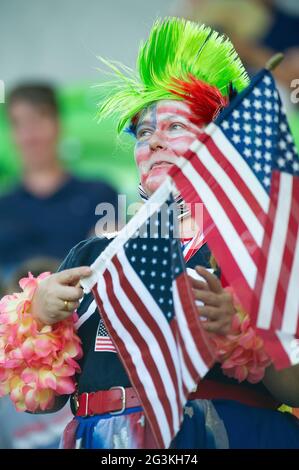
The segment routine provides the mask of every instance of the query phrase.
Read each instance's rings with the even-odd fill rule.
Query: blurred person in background
[[[1,397],[0,402],[0,449],[21,449],[58,448],[61,435],[64,428],[71,417],[71,412],[68,405],[64,406],[61,410],[53,414],[39,414],[21,413],[17,412],[11,400],[7,397]],[[39,258],[33,258],[19,265],[18,269],[14,273],[7,284],[2,283],[2,291],[0,286],[0,299],[6,293],[20,291],[19,280],[28,276],[29,271],[35,276],[44,271],[56,272],[60,262],[57,259],[48,257],[41,257]]]
[[[69,174],[63,167],[60,161],[58,148],[60,133],[59,109],[54,90],[50,86],[42,84],[24,84],[12,90],[8,98],[7,109],[11,125],[13,139],[20,153],[22,168],[21,183],[13,191],[0,198],[0,257],[3,274],[7,278],[20,263],[27,259],[38,256],[49,256],[62,259],[73,245],[93,234],[97,220],[95,209],[100,202],[111,203],[116,207],[117,194],[111,186],[101,181],[93,181],[81,180]]]

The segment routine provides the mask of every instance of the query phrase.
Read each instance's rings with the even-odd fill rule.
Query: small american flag
[[[95,274],[88,284],[94,295],[109,334],[121,358],[129,376],[130,380],[138,395],[159,447],[167,448],[178,431],[183,418],[183,409],[189,394],[197,385],[201,377],[205,375],[214,361],[214,357],[201,326],[191,287],[186,273],[180,240],[173,236],[177,217],[169,207],[173,207],[173,199],[169,195],[169,188],[164,188],[164,199],[158,190],[92,265]],[[147,214],[147,207],[154,207],[151,214]],[[160,203],[159,209],[154,203],[155,197]]]
[[[205,205],[203,226],[215,225],[206,237],[228,283],[233,287],[246,311],[251,312],[258,326],[291,335],[298,332],[299,289],[294,287],[299,278],[298,251],[298,186],[299,164],[298,156],[274,81],[270,73],[263,69],[252,81],[251,85],[233,100],[229,108],[223,111],[215,123],[211,123],[186,154],[176,160],[176,166],[169,173],[186,202],[199,202]],[[276,212],[275,200],[282,202],[284,193],[287,199],[279,206],[275,225],[273,217]],[[270,352],[278,367],[280,362],[272,344]],[[270,197],[271,180],[273,189]],[[292,305],[288,312],[286,307]]]
[[[95,342],[95,346],[94,350],[97,352],[117,352],[114,345],[109,336],[102,319],[100,319],[99,323],[96,337]]]

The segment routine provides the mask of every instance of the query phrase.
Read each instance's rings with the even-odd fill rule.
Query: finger
[[[71,285],[75,286],[79,281],[82,278],[90,276],[92,272],[91,268],[87,266],[73,268],[59,272],[56,276],[59,283],[66,285]]]
[[[46,316],[46,317],[42,319],[45,324],[47,324],[51,325],[63,320],[69,317],[71,312],[67,312],[63,310],[58,310],[58,309],[54,312],[56,313],[51,313]]]
[[[221,298],[220,300],[219,295],[214,293],[215,292],[201,290],[195,289],[193,289],[193,292],[196,299],[201,301],[206,305],[212,306],[219,307],[221,303]]]
[[[205,290],[209,290],[209,286],[208,285],[205,281],[200,281],[202,280],[195,279],[191,276],[189,276],[189,278],[191,282],[192,287],[196,289]]]
[[[223,318],[223,314],[218,308],[210,306],[200,306],[202,307],[198,307],[198,312],[200,316],[204,317],[210,321],[221,321]]]
[[[216,276],[208,271],[208,270],[201,266],[196,266],[196,268],[195,268],[199,275],[201,275],[206,281],[207,282],[210,289],[211,290],[216,293],[221,293],[223,289],[219,280]]]
[[[226,332],[225,328],[222,322],[220,321],[205,321],[201,323],[202,327],[207,331],[212,333],[225,334]]]
[[[65,300],[61,300],[60,309],[64,314],[69,314],[78,308],[80,304],[80,302],[74,302]]]
[[[55,295],[56,295],[58,299],[60,299],[68,301],[78,301],[83,297],[84,293],[82,288],[80,287],[76,287],[68,286],[58,285],[56,290],[55,291]]]

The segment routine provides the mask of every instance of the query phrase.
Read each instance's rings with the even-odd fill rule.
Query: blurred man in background
[[[96,222],[95,208],[100,202],[112,203],[116,208],[117,194],[113,188],[104,182],[81,180],[67,173],[60,162],[58,148],[60,130],[59,109],[54,91],[50,86],[38,84],[18,86],[10,93],[7,104],[13,139],[20,153],[22,168],[22,179],[20,185],[12,192],[0,198],[0,266],[6,279],[20,263],[30,258],[42,256],[49,256],[62,259],[72,246],[93,233]]]

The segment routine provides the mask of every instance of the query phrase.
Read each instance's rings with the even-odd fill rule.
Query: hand
[[[40,282],[33,296],[31,307],[31,313],[43,323],[49,325],[54,324],[70,316],[79,305],[79,299],[81,299],[83,295],[83,290],[79,285],[80,278],[88,277],[92,272],[91,268],[84,266],[65,270],[51,275]]]
[[[196,300],[200,301],[205,305],[201,306],[198,306],[198,312],[202,320],[202,325],[205,330],[209,332],[224,335],[228,334],[230,330],[232,318],[235,312],[232,295],[223,289],[218,278],[203,267],[196,266],[195,271],[205,280],[203,281],[194,279],[190,276],[192,287]]]

